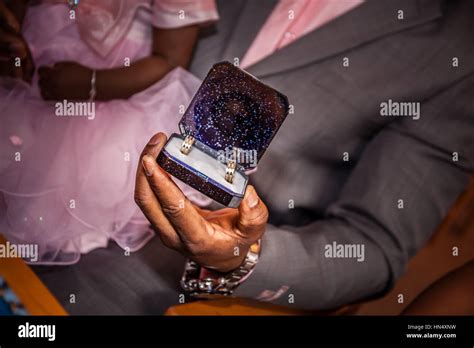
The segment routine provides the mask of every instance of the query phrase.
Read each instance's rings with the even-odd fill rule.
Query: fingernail
[[[248,195],[246,199],[247,204],[249,208],[253,208],[256,207],[259,201],[259,199],[254,189],[253,188],[249,188],[248,193]]]
[[[148,145],[158,145],[160,142],[160,138],[159,134],[160,133],[156,134],[149,140]]]
[[[155,169],[156,165],[151,157],[152,156],[146,155],[142,157],[142,164],[144,169],[147,176],[151,176],[153,173]]]

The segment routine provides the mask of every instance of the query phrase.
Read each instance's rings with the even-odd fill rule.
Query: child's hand
[[[34,71],[34,63],[28,46],[21,33],[21,25],[9,9],[2,0],[0,0],[0,76],[9,76],[22,79],[30,83]]]
[[[58,62],[53,67],[43,66],[38,69],[39,77],[39,85],[42,97],[46,100],[61,100],[65,99],[72,100],[88,100],[91,84],[92,70],[75,62]]]

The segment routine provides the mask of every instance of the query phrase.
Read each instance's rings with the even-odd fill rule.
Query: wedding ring
[[[233,183],[236,167],[236,161],[234,160],[229,160],[227,163],[225,178],[226,181],[230,183]]]
[[[68,3],[71,9],[75,9],[79,4],[79,0],[68,0]]]
[[[181,146],[181,150],[180,148],[181,153],[185,154],[186,155],[188,154],[195,141],[195,139],[193,136],[189,135],[187,136],[186,136]]]

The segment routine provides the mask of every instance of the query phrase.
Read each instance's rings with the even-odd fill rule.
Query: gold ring
[[[195,139],[193,136],[189,135],[187,135],[184,140],[182,144],[180,149],[181,153],[185,154],[186,155],[189,153],[195,141]]]
[[[230,183],[233,183],[236,167],[236,162],[235,160],[231,160],[227,162],[226,172],[225,176],[225,180]]]

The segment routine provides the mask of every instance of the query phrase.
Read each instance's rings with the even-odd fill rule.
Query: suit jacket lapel
[[[222,59],[233,62],[235,57],[241,60],[250,46],[278,1],[279,0],[251,0],[243,2],[239,13],[234,14],[239,17],[234,28],[231,33],[227,41],[225,49],[223,50]],[[225,1],[236,1],[234,0],[222,0]]]
[[[358,7],[318,29],[295,41],[272,55],[249,67],[249,72],[259,77],[269,75],[303,66],[353,48],[389,34],[394,33],[436,18],[441,15],[441,0],[369,0]],[[398,19],[399,10],[403,10],[403,19]]]

